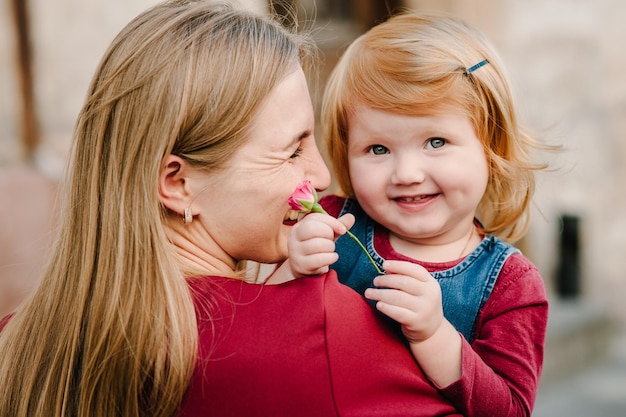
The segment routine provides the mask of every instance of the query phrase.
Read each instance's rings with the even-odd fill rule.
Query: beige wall
[[[11,139],[17,136],[17,128],[16,124],[18,118],[16,101],[17,93],[16,79],[14,71],[14,34],[9,1],[4,1],[0,3],[0,164],[14,157],[15,152],[9,143]]]

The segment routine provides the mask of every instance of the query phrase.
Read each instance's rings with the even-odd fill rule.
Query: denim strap
[[[504,264],[510,255],[519,251],[514,247],[493,236],[486,236],[478,247],[458,264],[449,269],[431,273],[441,286],[444,315],[469,342],[473,341],[478,314],[490,296]],[[345,235],[336,240],[336,249],[340,259],[330,267],[336,271],[341,282],[363,295],[366,289],[373,286],[372,281],[378,274],[365,255],[352,239]],[[355,200],[347,199],[340,214],[352,213],[356,219],[355,224],[350,230],[364,245],[381,270],[383,259],[375,250],[374,241],[375,222],[366,215]]]

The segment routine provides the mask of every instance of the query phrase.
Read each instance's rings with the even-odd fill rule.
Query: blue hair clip
[[[465,75],[469,75],[470,74],[476,70],[489,63],[490,62],[486,59],[483,60],[467,69],[466,70],[464,73]]]

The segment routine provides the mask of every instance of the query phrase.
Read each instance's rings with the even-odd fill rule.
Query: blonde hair
[[[355,197],[348,171],[347,143],[349,126],[347,119],[358,103],[377,109],[405,115],[430,115],[456,108],[462,108],[472,120],[478,137],[482,142],[489,166],[490,175],[486,192],[478,208],[478,215],[484,225],[483,232],[497,235],[508,241],[515,241],[524,235],[528,227],[530,202],[535,186],[534,171],[546,168],[545,164],[533,163],[533,151],[547,148],[529,135],[518,122],[509,82],[496,51],[482,34],[460,21],[444,15],[410,13],[406,12],[393,17],[361,36],[349,46],[332,72],[324,94],[321,116],[326,146],[338,186],[346,196]],[[471,72],[466,70],[484,60],[489,63]]]
[[[197,332],[193,302],[181,268],[166,235],[167,214],[158,199],[158,177],[164,158],[171,152],[206,170],[217,169],[246,139],[251,121],[268,93],[297,65],[308,63],[314,50],[307,37],[289,32],[271,17],[262,17],[220,3],[204,1],[171,1],[155,6],[135,18],[118,34],[103,58],[89,88],[88,97],[76,124],[63,222],[52,259],[38,289],[10,320],[0,337],[0,416],[168,416],[177,412],[194,368],[197,348]]]

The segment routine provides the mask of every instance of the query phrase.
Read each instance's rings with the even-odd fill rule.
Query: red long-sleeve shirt
[[[544,345],[548,314],[548,303],[544,282],[536,267],[521,254],[514,254],[507,259],[496,281],[491,295],[479,313],[477,320],[474,340],[471,345],[464,339],[462,350],[462,375],[459,380],[439,391],[453,403],[460,413],[467,417],[529,417],[534,405],[542,368]],[[374,246],[377,253],[385,259],[410,261],[421,265],[431,272],[446,270],[457,264],[461,260],[439,263],[425,263],[405,256],[395,251],[390,244],[387,231],[381,227],[377,227],[374,238]],[[326,196],[321,203],[331,216],[339,216],[345,200],[334,196]]]
[[[318,277],[304,278],[277,285],[257,285],[227,278],[209,277],[190,280],[198,312],[200,343],[199,361],[179,416],[302,417],[352,416],[357,417],[460,416],[450,402],[426,379],[404,343],[358,293],[338,282],[334,271]]]
[[[277,285],[250,284],[239,280],[220,277],[202,277],[188,280],[197,313],[199,337],[198,361],[178,417],[334,417],[461,417],[452,404],[426,379],[401,338],[386,325],[381,318],[359,294],[339,282],[334,271],[317,277],[303,278]],[[8,320],[0,320],[0,332]]]

